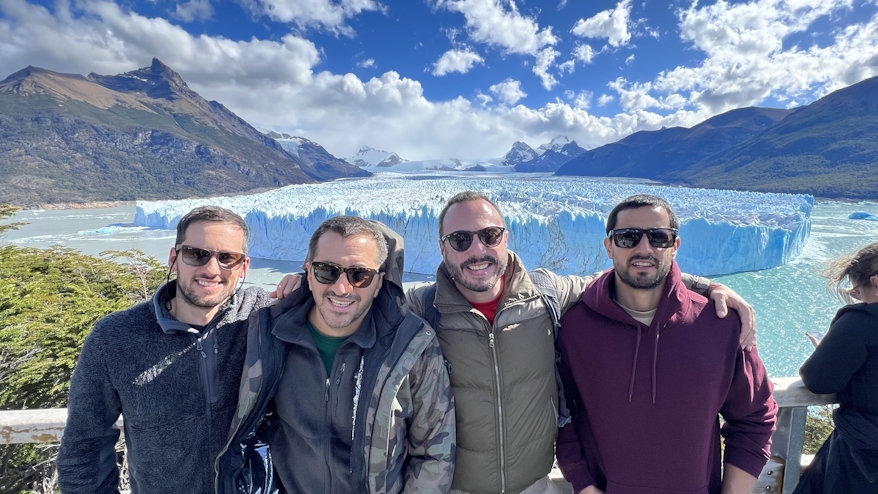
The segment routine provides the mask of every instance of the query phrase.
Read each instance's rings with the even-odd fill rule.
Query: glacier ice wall
[[[560,177],[519,174],[477,178],[385,173],[372,178],[317,184],[294,185],[256,195],[137,203],[135,225],[158,228],[174,228],[184,213],[199,205],[216,204],[242,214],[251,229],[250,254],[255,257],[278,260],[299,261],[305,259],[310,235],[324,219],[341,214],[357,215],[382,221],[405,237],[407,271],[432,274],[441,261],[438,243],[438,215],[448,198],[464,189],[483,191],[496,202],[504,214],[510,233],[510,248],[519,254],[529,268],[544,267],[561,274],[586,274],[611,267],[603,247],[606,217],[616,203],[633,194],[646,193],[663,197],[673,205],[682,222],[680,236],[682,240],[677,259],[684,272],[703,275],[717,275],[772,268],[789,262],[800,253],[810,234],[810,213],[815,201],[810,196],[669,187],[618,178]]]

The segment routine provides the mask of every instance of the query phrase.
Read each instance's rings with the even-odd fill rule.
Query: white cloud
[[[558,70],[561,75],[565,73],[572,74],[575,70],[575,59],[570,59],[558,65]]]
[[[551,27],[541,29],[536,20],[522,15],[517,8],[514,0],[435,0],[435,6],[463,14],[465,18],[465,25],[469,38],[473,41],[501,48],[508,53],[536,55],[545,47],[556,44],[559,40],[552,32]]]
[[[633,62],[635,60],[635,56],[636,55],[632,54],[628,56],[625,61],[625,64],[630,66]]]
[[[557,83],[557,81],[553,75],[548,72],[554,62],[555,59],[560,53],[549,46],[537,54],[536,60],[532,70],[540,79],[543,86],[547,91],[552,89]]]
[[[606,94],[602,94],[598,99],[598,105],[599,107],[603,107],[612,102],[615,101],[615,97],[611,95]]]
[[[587,19],[578,19],[571,32],[576,36],[594,38],[607,38],[609,45],[616,47],[627,45],[631,38],[631,33],[629,27],[630,22],[631,0],[623,0],[617,4],[615,9],[603,11]]]
[[[596,55],[596,53],[590,45],[586,44],[578,44],[573,51],[574,58],[584,64],[592,63],[593,60]]]
[[[516,80],[507,79],[497,84],[495,84],[489,87],[489,91],[497,96],[504,104],[513,105],[523,98],[524,98],[528,95],[521,89],[521,82]]]
[[[475,65],[484,63],[484,59],[478,54],[467,48],[462,49],[453,49],[445,52],[433,66],[432,74],[436,76],[443,76],[449,73],[456,72],[464,74],[470,71]]]
[[[347,20],[356,16],[365,11],[383,11],[384,7],[378,2],[374,0],[242,0],[243,4],[248,5],[253,12],[268,17],[277,22],[291,23],[304,28],[317,28],[352,36],[354,31],[346,24]]]
[[[209,0],[189,0],[188,2],[177,4],[175,12],[173,16],[185,22],[193,22],[196,20],[208,20],[212,18],[214,11],[212,6]]]
[[[377,68],[376,64],[374,59],[370,58],[365,60],[364,60],[357,63],[357,66],[363,68]]]

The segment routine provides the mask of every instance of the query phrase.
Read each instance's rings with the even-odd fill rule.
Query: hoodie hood
[[[253,309],[253,307],[260,307],[266,304],[267,294],[261,288],[251,287],[244,290],[237,290],[230,299],[226,301],[214,317],[206,326],[211,326],[228,317],[232,320],[245,319]],[[152,304],[157,321],[163,332],[167,334],[179,332],[199,333],[189,324],[178,320],[170,313],[170,301],[176,296],[177,288],[177,279],[169,281],[158,288],[152,299]],[[247,314],[241,314],[242,318],[237,316],[244,310]]]
[[[631,402],[635,382],[637,361],[641,350],[641,341],[645,335],[653,339],[652,358],[652,402],[656,397],[657,369],[656,365],[659,348],[660,336],[669,324],[683,317],[690,310],[691,301],[682,282],[681,273],[675,259],[666,278],[659,304],[652,322],[648,328],[636,320],[615,301],[616,282],[614,269],[608,270],[591,286],[583,293],[582,300],[585,305],[595,312],[617,322],[621,330],[635,330],[635,344],[630,375],[628,397]]]

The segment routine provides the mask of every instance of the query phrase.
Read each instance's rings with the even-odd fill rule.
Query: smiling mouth
[[[331,298],[328,297],[329,302],[335,307],[343,308],[348,307],[354,303],[355,301],[351,299],[345,299],[339,300]]]
[[[486,262],[482,262],[484,263],[472,264],[466,267],[466,269],[473,271],[480,271],[488,269],[490,267],[491,263]]]
[[[201,280],[196,280],[196,283],[200,286],[207,288],[212,288],[219,287],[222,283],[217,281]]]

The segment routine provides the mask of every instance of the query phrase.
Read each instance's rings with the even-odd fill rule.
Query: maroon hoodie
[[[680,279],[680,271],[674,261],[652,324],[648,327],[634,319],[612,299],[616,279],[611,269],[586,290],[580,303],[568,310],[562,320],[559,344],[563,357],[559,369],[565,382],[565,392],[574,422],[560,429],[557,444],[557,459],[566,479],[573,483],[575,493],[592,484],[609,494],[658,494],[719,493],[721,489],[721,466],[720,433],[725,439],[725,461],[757,477],[769,457],[769,447],[777,410],[765,368],[755,348],[748,353],[739,348],[740,320],[734,310],[720,320],[711,301],[686,289]],[[720,432],[718,415],[726,421]]]

